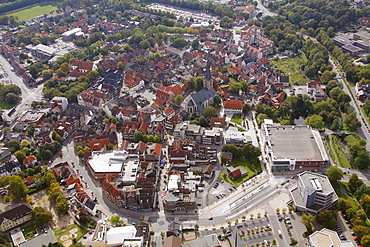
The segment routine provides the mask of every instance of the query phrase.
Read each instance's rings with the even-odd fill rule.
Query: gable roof
[[[212,89],[203,88],[203,89],[199,91],[191,96],[191,100],[188,102],[188,106],[193,106],[190,104],[194,104],[197,106],[198,112],[203,112],[204,110],[202,103],[212,98],[216,95],[216,91],[212,88]]]
[[[22,204],[0,214],[0,224],[2,223],[4,219],[6,219],[14,221],[23,217],[29,214],[30,214],[32,209],[28,206],[24,204]]]
[[[241,101],[237,100],[228,100],[224,102],[224,108],[227,109],[243,109],[243,103]]]

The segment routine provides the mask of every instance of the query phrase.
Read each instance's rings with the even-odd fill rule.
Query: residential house
[[[9,149],[7,148],[2,148],[0,151],[0,163],[4,163],[10,161],[11,157],[11,153]]]
[[[216,117],[211,117],[210,122],[210,126],[212,127],[221,128],[225,128],[226,126],[226,122],[224,117],[220,118]]]
[[[307,84],[307,93],[309,94],[312,101],[317,102],[324,101],[328,99],[328,97],[324,90],[322,89],[321,84],[320,82],[316,81],[312,81],[308,83]]]
[[[53,108],[57,106],[61,107],[64,112],[67,109],[68,105],[68,99],[65,97],[59,97],[55,96],[50,102],[50,107]]]
[[[355,91],[357,99],[363,102],[370,96],[370,84],[357,82],[355,86]]]
[[[231,167],[227,167],[228,175],[231,178],[229,179],[235,180],[237,179],[245,176],[248,175],[248,171],[246,171],[243,167],[239,166],[237,167],[233,167],[229,166]]]
[[[6,57],[14,56],[18,56],[20,54],[19,47],[12,47],[8,45],[4,45],[3,47],[2,45],[2,51]]]
[[[37,158],[34,156],[26,156],[23,160],[23,166],[26,168],[33,167],[37,162]]]
[[[7,231],[22,224],[31,220],[31,211],[32,209],[28,206],[24,204],[15,207],[0,214],[0,231],[3,232]]]
[[[2,163],[0,165],[0,177],[15,175],[16,175],[21,171],[21,167],[19,166],[18,162],[14,161],[8,161],[10,162]]]

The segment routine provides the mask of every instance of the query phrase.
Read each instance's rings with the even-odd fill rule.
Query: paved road
[[[22,100],[16,107],[16,112],[10,117],[12,118],[5,118],[6,121],[11,121],[14,123],[17,118],[21,116],[22,112],[23,112],[30,109],[30,104],[31,106],[32,101],[41,101],[42,99],[42,90],[43,86],[41,85],[40,85],[36,87],[30,87],[27,85],[23,83],[23,79],[15,74],[11,69],[11,66],[7,60],[1,55],[0,56],[0,62],[3,66],[4,71],[8,74],[7,79],[8,79],[14,84],[21,88],[22,95],[21,96]]]
[[[272,12],[265,8],[266,7],[262,4],[261,0],[258,0],[258,3],[257,8],[261,10],[263,12],[263,16],[275,16],[278,14],[273,12]]]

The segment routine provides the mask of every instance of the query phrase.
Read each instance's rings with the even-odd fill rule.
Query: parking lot
[[[212,186],[208,194],[208,203],[210,204],[224,197],[226,197],[232,193],[236,191],[237,188],[236,187],[231,185],[220,178],[219,178],[215,180],[215,182],[210,186]]]

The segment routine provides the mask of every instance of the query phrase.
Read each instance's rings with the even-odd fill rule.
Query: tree
[[[363,237],[370,234],[370,228],[368,226],[356,225],[353,227],[353,231],[357,237],[361,239]]]
[[[370,157],[366,150],[360,150],[357,155],[355,159],[354,158],[354,163],[358,169],[364,170],[368,168],[370,163]]]
[[[122,62],[118,62],[117,65],[117,69],[121,71],[125,70],[124,69],[124,66]]]
[[[361,238],[361,245],[366,246],[370,246],[370,235],[369,234],[364,236]]]
[[[35,226],[38,227],[42,226],[47,223],[51,221],[53,218],[53,216],[51,212],[41,207],[35,207],[31,212],[32,219]]]
[[[214,98],[214,106],[217,107],[221,105],[222,101],[221,97],[218,95],[217,94]]]
[[[141,49],[147,49],[151,47],[149,46],[151,46],[149,41],[148,40],[144,40],[140,42],[139,45]]]
[[[45,180],[46,184],[50,187],[52,183],[56,183],[57,181],[55,176],[53,172],[47,172],[45,175]]]
[[[20,164],[22,164],[25,157],[26,157],[26,153],[24,151],[20,150],[19,150],[14,153],[14,154]]]
[[[42,73],[42,75],[45,80],[50,79],[53,75],[53,71],[51,70],[43,70]]]
[[[320,211],[316,216],[317,221],[323,226],[332,229],[334,229],[337,222],[337,218],[334,212],[330,210],[322,210],[324,211]]]
[[[69,206],[66,199],[64,195],[60,194],[56,199],[56,206],[55,204],[56,210],[58,215],[62,215],[67,213],[69,208]]]
[[[134,141],[136,142],[143,141],[144,137],[143,133],[140,131],[136,131],[134,134]]]
[[[248,114],[248,112],[249,112],[251,108],[250,104],[246,103],[244,103],[243,106],[243,111],[244,115]]]
[[[4,196],[3,201],[3,203],[8,204],[11,200],[12,199],[8,196]]]
[[[121,217],[117,215],[116,216],[112,216],[110,219],[110,223],[115,226],[117,227],[122,225],[123,221],[119,218]]]
[[[217,110],[212,106],[208,106],[210,107],[206,107],[203,112],[202,115],[207,118],[216,117],[217,117]]]
[[[307,117],[306,122],[306,123],[304,124],[309,125],[313,128],[318,129],[322,129],[325,125],[325,123],[322,117],[318,115],[315,114],[310,117]]]
[[[55,202],[58,197],[58,196],[62,195],[62,193],[60,187],[58,183],[55,182],[50,184],[49,189],[48,191],[49,195],[48,197],[50,201],[54,201]]]
[[[11,140],[6,143],[6,148],[7,146],[12,153],[13,153],[17,151],[18,149],[19,151],[20,146],[18,141],[14,139]]]
[[[175,103],[180,104],[182,102],[183,98],[180,94],[176,96],[174,100]]]
[[[327,171],[326,176],[327,174],[327,176],[331,181],[335,181],[335,182],[343,178],[343,173],[341,169],[335,166],[331,166]]]
[[[173,43],[173,46],[176,48],[181,48],[185,46],[186,46],[187,43],[185,39],[183,38],[176,38]]]
[[[348,184],[348,186],[349,190],[353,193],[355,193],[357,188],[358,188],[364,184],[362,180],[358,178],[357,174],[355,173],[353,173],[350,178]]]
[[[14,175],[9,177],[9,188],[11,195],[15,198],[19,198],[27,194],[27,188],[21,177],[17,176],[18,175]]]
[[[198,50],[199,46],[199,41],[198,40],[194,40],[191,45],[193,50]]]
[[[346,127],[349,131],[357,131],[358,128],[361,127],[361,123],[358,119],[356,115],[357,113],[355,112],[353,112],[349,114],[345,117],[344,123]]]
[[[6,96],[5,100],[10,104],[14,104],[19,101],[20,98],[15,94],[13,93],[8,93]]]

